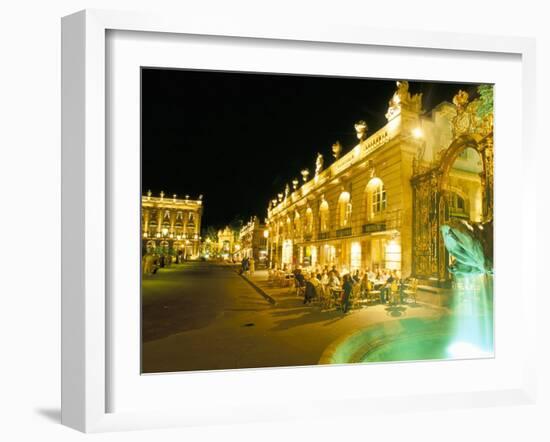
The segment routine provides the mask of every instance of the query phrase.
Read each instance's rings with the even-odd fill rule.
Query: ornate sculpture
[[[409,91],[409,85],[408,81],[396,81],[396,90],[389,102],[389,106],[386,115],[385,115],[388,121],[392,120],[395,117],[400,114],[403,109],[409,111],[417,113],[421,112],[422,102],[422,94],[411,95]]]
[[[306,169],[303,169],[301,172],[302,177],[304,182],[308,182],[307,181],[309,175],[309,171],[306,167]]]
[[[165,194],[164,191],[161,191],[160,194],[160,199],[162,200],[163,199]]]
[[[460,90],[453,98],[453,104],[455,104],[457,113],[452,122],[453,126],[454,135],[458,136],[469,133],[476,133],[483,136],[492,132],[493,126],[492,97],[492,86],[488,85],[483,85],[478,88],[481,97],[469,102],[469,95],[466,91]]]
[[[323,168],[324,159],[322,154],[320,153],[317,154],[315,172],[315,176],[318,176],[321,172]]]
[[[341,143],[338,141],[336,141],[332,146],[332,150],[334,158],[335,158],[337,161],[341,153],[342,149]]]
[[[284,194],[284,195],[285,200],[288,196],[290,192],[290,188],[288,182],[285,187]]]
[[[356,133],[357,139],[360,141],[364,141],[367,137],[368,126],[366,122],[363,120],[359,120],[361,121],[356,122],[354,126]]]
[[[449,270],[451,273],[460,274],[479,274],[492,273],[492,223],[487,223],[483,225],[461,221],[451,221],[441,227],[441,231],[445,245],[448,251],[454,256],[456,260]]]

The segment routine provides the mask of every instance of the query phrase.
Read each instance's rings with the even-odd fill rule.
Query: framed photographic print
[[[529,308],[528,248],[533,235],[522,220],[534,215],[526,180],[508,180],[532,151],[528,100],[533,100],[533,42],[527,39],[381,32],[367,29],[261,28],[235,23],[215,28],[203,21],[177,23],[167,18],[88,10],[63,19],[63,423],[84,431],[250,421],[297,416],[333,416],[333,400],[347,413],[510,403],[529,403],[535,389],[531,351],[533,326],[516,311]],[[512,241],[506,233],[508,224],[522,225]],[[340,389],[342,377],[353,387]]]

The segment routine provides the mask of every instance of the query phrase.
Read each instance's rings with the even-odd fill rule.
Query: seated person
[[[329,288],[334,289],[340,289],[341,284],[339,278],[332,270],[329,274],[328,280],[328,284]]]
[[[317,295],[316,288],[320,283],[319,282],[314,276],[306,281],[305,280],[304,300],[304,304],[307,304],[311,302],[316,296]]]

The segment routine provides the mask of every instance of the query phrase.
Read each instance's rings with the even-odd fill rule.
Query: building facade
[[[225,227],[225,228],[218,231],[217,237],[218,241],[217,246],[217,252],[220,257],[225,260],[231,260],[236,259],[235,254],[239,252],[240,248],[240,245],[236,239],[235,231],[228,226]]]
[[[245,257],[254,258],[257,267],[265,266],[267,261],[267,233],[265,224],[262,224],[257,216],[253,216],[241,229],[239,234],[240,254],[241,259]]]
[[[331,148],[336,161],[324,169],[324,157],[318,153],[314,174],[304,168],[301,180],[293,179],[292,192],[289,185],[271,201],[268,208],[269,254],[273,267],[292,266],[333,265],[343,271],[384,268],[399,270],[405,276],[415,276],[436,286],[449,280],[448,268],[449,260],[439,229],[450,217],[472,222],[492,222],[492,88],[490,92],[491,107],[488,111],[489,92],[470,102],[465,91],[458,92],[452,103],[443,102],[428,113],[422,112],[422,94],[410,95],[407,81],[397,82],[396,90],[389,102],[386,125],[367,137],[368,124],[362,120],[355,125],[358,142],[348,153],[340,157],[341,147],[338,142]]]
[[[182,254],[184,259],[198,259],[200,250],[200,236],[203,207],[202,195],[197,199],[190,199],[187,194],[183,199],[176,196],[168,197],[162,191],[158,197],[153,197],[150,191],[142,199],[141,215],[142,237],[142,251],[169,254]]]

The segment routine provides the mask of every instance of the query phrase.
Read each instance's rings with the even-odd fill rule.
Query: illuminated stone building
[[[195,200],[186,195],[183,199],[176,196],[168,197],[162,191],[159,197],[154,197],[149,190],[146,196],[142,196],[142,245],[143,251],[162,253],[178,254],[180,250],[185,259],[198,259],[200,248],[200,232],[203,207],[202,195]]]
[[[267,245],[266,226],[260,222],[259,217],[253,216],[248,223],[241,228],[239,235],[239,240],[241,248],[240,251],[240,255],[241,259],[246,257],[255,259],[256,265],[262,265],[266,263],[267,259]]]
[[[396,90],[389,103],[386,126],[367,136],[367,122],[361,121],[355,124],[358,142],[346,155],[340,155],[342,148],[338,142],[331,147],[335,160],[329,167],[323,168],[324,158],[318,153],[314,173],[304,168],[301,180],[295,179],[268,206],[269,250],[272,266],[295,265],[334,265],[341,270],[388,268],[400,270],[404,276],[412,275],[431,285],[445,285],[450,279],[448,268],[450,258],[443,243],[439,227],[453,218],[481,222],[492,222],[493,154],[492,111],[492,86],[480,86],[480,98],[470,102],[465,92],[458,92],[452,103],[444,102],[427,113],[422,110],[422,94],[410,95],[407,81],[397,82]]]
[[[239,252],[240,248],[240,245],[236,239],[235,232],[227,225],[223,230],[219,230],[217,235],[218,239],[217,251],[220,257],[227,260],[236,259],[235,254]]]

